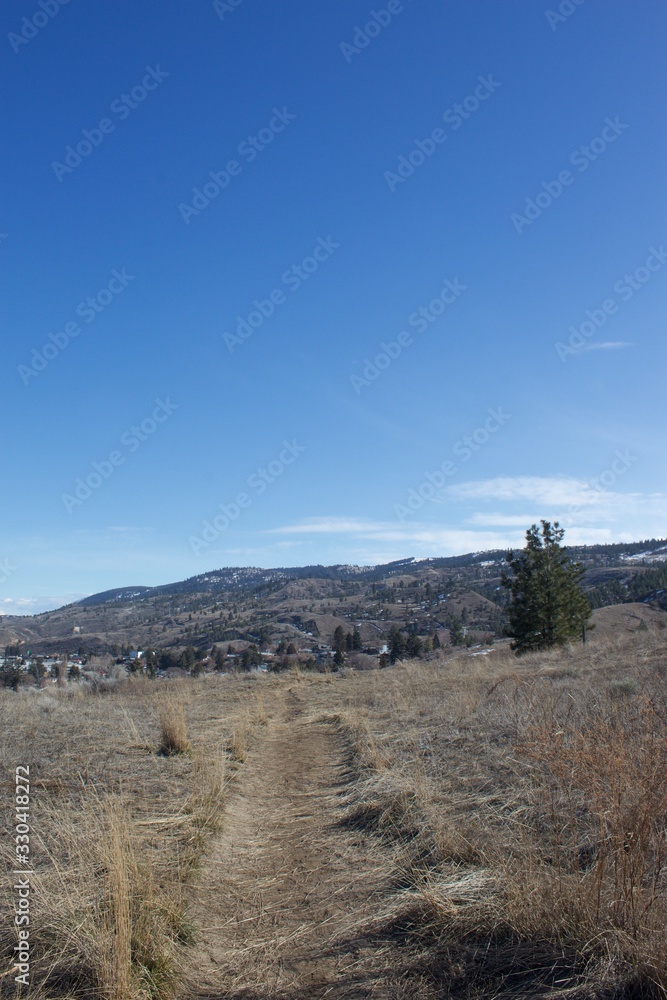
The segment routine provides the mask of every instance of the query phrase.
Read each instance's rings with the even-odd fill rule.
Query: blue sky
[[[574,543],[665,536],[664,338],[667,236],[664,196],[666,9],[655,2],[482,0],[275,4],[266,0],[150,5],[10,0],[3,7],[5,154],[0,239],[5,374],[2,393],[3,515],[0,525],[0,610],[29,614],[108,587],[168,582],[225,565],[365,563],[519,545],[530,522],[558,517]]]

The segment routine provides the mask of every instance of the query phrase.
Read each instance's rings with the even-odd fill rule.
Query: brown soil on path
[[[342,822],[350,780],[342,738],[333,723],[304,717],[298,698],[291,691],[277,721],[271,721],[239,773],[239,785],[225,808],[223,833],[214,844],[198,884],[194,915],[199,928],[184,996],[190,1000],[272,998],[352,998],[413,996],[393,990],[380,967],[388,965],[389,943],[366,940],[358,929],[373,916],[374,901],[389,890],[391,863],[376,840]]]

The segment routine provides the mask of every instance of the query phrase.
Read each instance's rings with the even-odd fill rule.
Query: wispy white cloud
[[[0,599],[0,617],[9,616],[35,615],[62,607],[80,600],[89,595],[82,593],[70,593],[72,594],[59,595],[23,597],[12,598],[8,597]]]
[[[391,543],[402,548],[391,553],[391,558],[398,558],[417,552],[424,555],[455,554],[487,548],[503,547],[508,543],[506,534],[443,527],[419,522],[403,523],[392,521],[376,521],[337,517],[315,518],[302,522],[273,529],[266,533],[275,534],[320,535],[325,534],[340,535],[373,542]],[[515,538],[511,536],[510,544],[514,544]]]
[[[519,476],[517,477],[501,477],[485,480],[468,481],[452,485],[446,488],[445,493],[448,497],[458,500],[477,500],[526,501],[552,506],[567,505],[583,505],[594,502],[599,494],[587,481],[569,477],[551,477]]]
[[[477,510],[467,516],[464,523],[473,527],[506,529],[538,523],[541,518],[559,522],[566,530],[570,544],[590,544],[617,541],[628,541],[644,537],[663,535],[667,521],[667,495],[659,493],[645,494],[634,492],[623,493],[571,478],[518,477],[463,483],[449,488],[452,497],[461,502],[503,504],[510,509]],[[526,514],[523,505],[527,501],[534,505],[532,514]]]
[[[354,533],[378,530],[383,526],[383,522],[377,522],[351,519],[340,517],[316,517],[293,525],[289,525],[267,530],[265,534],[339,534]]]
[[[479,512],[470,516],[466,521],[467,524],[482,527],[525,527],[534,523],[538,523],[543,515],[537,514],[505,514],[496,512],[492,513],[483,513]]]
[[[515,548],[523,544],[526,528],[542,519],[560,522],[567,529],[567,541],[571,544],[591,544],[618,541],[663,534],[667,513],[667,496],[663,494],[619,493],[579,478],[562,476],[517,476],[465,482],[447,487],[442,493],[449,506],[446,525],[425,521],[382,521],[345,516],[315,517],[271,529],[265,534],[312,540],[312,544],[323,545],[325,535],[330,537],[334,552],[341,552],[341,561],[374,562],[389,561],[411,555],[418,557],[452,555],[489,549]],[[493,502],[495,509],[488,509]]]
[[[590,351],[607,350],[617,350],[626,349],[635,346],[633,342],[613,341],[604,341],[602,342],[591,342],[586,344],[579,349],[577,353],[585,353]]]

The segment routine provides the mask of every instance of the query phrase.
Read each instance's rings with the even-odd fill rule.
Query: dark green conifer
[[[526,545],[520,553],[509,552],[506,558],[512,575],[503,574],[502,583],[510,591],[511,601],[509,612],[509,633],[513,638],[512,648],[518,653],[546,649],[580,638],[591,614],[591,605],[579,586],[584,571],[580,564],[571,562],[565,548],[561,544],[565,530],[542,519],[540,528],[533,524],[526,534]]]

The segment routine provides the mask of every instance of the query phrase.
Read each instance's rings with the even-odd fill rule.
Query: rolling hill
[[[359,630],[365,647],[381,646],[392,624],[423,637],[437,632],[444,645],[448,642],[450,624],[458,622],[474,642],[502,635],[507,597],[500,580],[505,554],[498,550],[444,558],[406,559],[370,568],[346,565],[266,569],[247,567],[223,568],[159,587],[129,586],[101,592],[57,610],[34,616],[6,616],[0,619],[0,645],[17,645],[36,654],[56,652],[113,653],[144,647],[177,649],[189,645],[204,651],[217,643],[263,643],[268,648],[283,640],[305,650],[330,643],[336,627]],[[632,543],[569,548],[570,556],[585,565],[584,585],[594,608],[636,602],[667,609],[667,542],[653,539]]]

